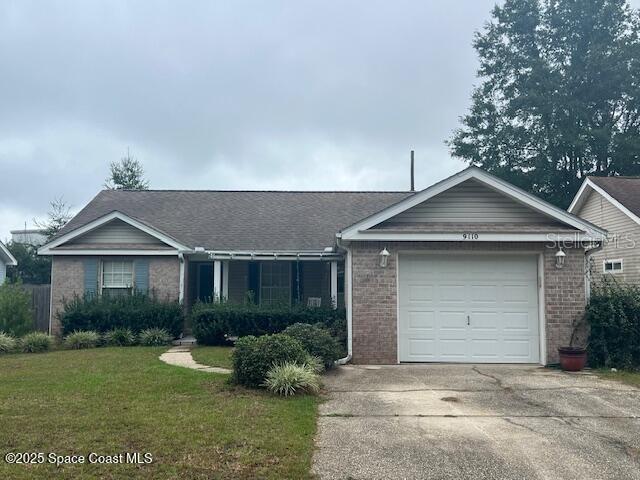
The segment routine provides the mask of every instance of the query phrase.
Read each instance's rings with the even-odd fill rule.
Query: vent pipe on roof
[[[414,175],[414,150],[411,150],[411,156],[410,154],[411,159],[410,172],[410,191],[414,192],[415,190]]]

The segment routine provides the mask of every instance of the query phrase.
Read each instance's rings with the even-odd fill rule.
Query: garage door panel
[[[432,302],[434,299],[434,284],[423,284],[409,284],[409,293],[408,300],[410,303],[414,303],[418,302],[422,303],[427,302]]]
[[[502,362],[539,362],[537,260],[534,255],[511,256],[491,255],[427,255],[400,255],[399,276],[399,353],[401,361]]]
[[[428,330],[433,331],[436,326],[436,317],[434,311],[408,311],[409,318],[409,322],[408,326],[410,330]]]

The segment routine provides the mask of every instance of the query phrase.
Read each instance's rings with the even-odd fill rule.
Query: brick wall
[[[84,268],[83,261],[85,257],[54,256],[52,259],[51,295],[52,309],[52,315],[50,323],[51,327],[51,334],[58,335],[61,333],[61,327],[57,317],[57,313],[62,310],[65,299],[70,300],[76,295],[82,295],[84,292]]]
[[[173,256],[159,256],[157,257],[149,257],[149,288],[157,298],[163,301],[177,301],[179,298],[180,284],[180,266],[178,258]]]
[[[539,243],[525,243],[521,244],[493,242],[481,243],[451,242],[353,242],[351,246],[353,266],[353,295],[352,299],[353,313],[353,363],[386,364],[397,364],[397,301],[396,254],[398,250],[426,250],[503,251],[533,251],[544,252],[545,305],[547,344],[547,363],[557,363],[557,345],[568,343],[571,333],[571,325],[574,319],[584,311],[585,300],[584,281],[584,249],[565,249],[567,254],[565,268],[555,269],[555,249],[550,249]],[[379,253],[385,246],[391,253],[386,269],[379,266]]]
[[[56,314],[62,310],[65,299],[71,299],[76,295],[84,295],[84,260],[90,257],[82,256],[54,256],[52,260],[52,279],[51,296],[52,306],[51,329],[52,334],[57,335],[61,333],[61,327]],[[157,257],[149,257],[149,287],[160,300],[179,300],[179,261],[177,257],[169,256],[159,256]]]

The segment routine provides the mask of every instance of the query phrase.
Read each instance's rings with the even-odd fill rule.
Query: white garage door
[[[537,259],[535,255],[472,255],[451,253],[446,255],[401,255],[399,262],[399,335],[400,361],[411,362],[537,363],[539,359],[539,336],[537,274]]]

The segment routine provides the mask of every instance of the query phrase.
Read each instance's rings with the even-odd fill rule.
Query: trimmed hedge
[[[254,388],[263,386],[269,371],[276,365],[280,365],[289,362],[304,364],[308,360],[309,356],[299,341],[287,335],[281,334],[259,336],[248,336],[241,338],[237,341],[232,355],[233,363],[233,381],[238,384]]]
[[[151,296],[140,294],[120,297],[96,296],[75,297],[70,301],[65,303],[63,311],[58,315],[65,335],[77,330],[93,330],[103,333],[115,329],[129,329],[134,333],[151,328],[163,328],[176,338],[181,333],[184,322],[184,314],[182,306],[177,302],[162,302]]]
[[[276,307],[268,308],[252,305],[239,305],[227,303],[198,303],[193,308],[191,314],[191,322],[193,333],[199,344],[206,345],[221,345],[225,343],[227,336],[245,337],[250,335],[257,336],[278,333],[290,326],[297,323],[314,324],[321,324],[329,329],[333,335],[346,345],[346,330],[345,309],[336,310],[324,308],[288,307]]]
[[[331,369],[334,365],[334,361],[339,358],[339,348],[337,342],[330,334],[326,328],[320,328],[318,323],[314,325],[297,323],[286,328],[283,333],[297,339],[311,356],[316,357],[322,362],[324,369]]]
[[[640,368],[640,288],[634,285],[620,284],[613,281],[606,281],[592,289],[590,301],[587,307],[585,317],[590,329],[589,342],[589,364],[595,367]]]

